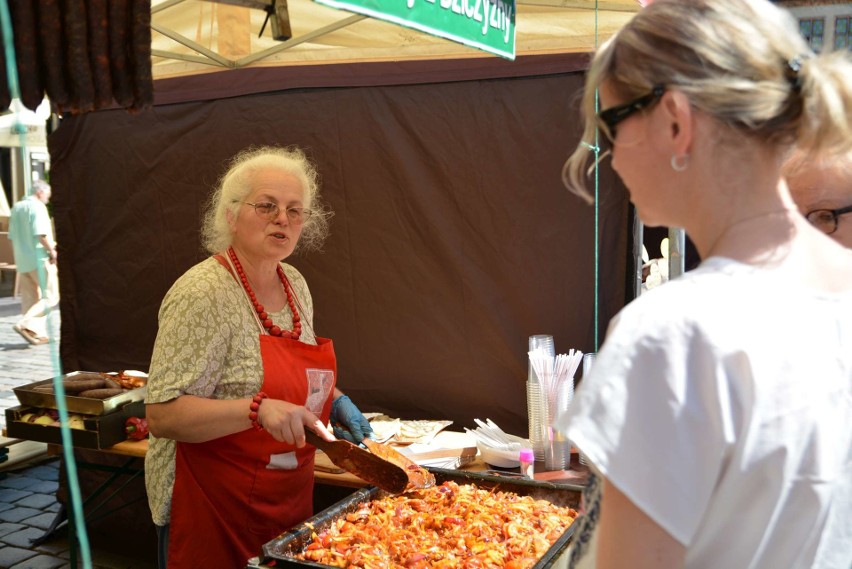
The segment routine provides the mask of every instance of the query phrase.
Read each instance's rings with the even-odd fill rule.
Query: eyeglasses
[[[277,218],[281,210],[279,206],[272,202],[260,202],[256,203],[242,202],[253,207],[257,215],[267,221],[271,221]],[[289,223],[296,225],[301,225],[309,219],[312,213],[310,210],[299,207],[287,207],[285,210]]]
[[[834,233],[837,229],[838,225],[838,216],[852,212],[852,205],[846,207],[837,209],[820,209],[811,211],[806,214],[807,220],[814,226],[824,233],[829,235]]]
[[[596,117],[600,128],[603,132],[607,140],[603,142],[613,143],[616,136],[616,127],[618,124],[637,112],[649,107],[665,93],[665,85],[655,85],[651,92],[634,100],[624,104],[609,108],[598,113]]]

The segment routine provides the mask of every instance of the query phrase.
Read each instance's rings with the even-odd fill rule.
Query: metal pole
[[[639,217],[634,207],[633,238],[633,251],[634,273],[634,298],[638,298],[641,294],[642,290],[643,256],[642,257],[644,233],[644,226]]]
[[[668,231],[669,243],[669,255],[668,259],[669,267],[669,280],[676,278],[684,273],[685,265],[685,233],[682,228],[670,227]]]

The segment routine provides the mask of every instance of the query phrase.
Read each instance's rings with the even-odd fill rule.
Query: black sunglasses
[[[663,95],[666,89],[664,85],[655,85],[651,92],[627,103],[613,107],[607,109],[599,112],[596,117],[601,128],[610,143],[614,142],[616,135],[616,125],[635,113],[650,106]]]

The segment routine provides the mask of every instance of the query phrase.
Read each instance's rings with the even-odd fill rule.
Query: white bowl
[[[497,449],[486,445],[478,440],[476,443],[483,460],[488,464],[496,467],[505,468],[514,468],[520,466],[519,457],[520,450],[513,450],[515,451]],[[521,448],[530,447],[529,440],[510,435],[512,441],[521,443]]]

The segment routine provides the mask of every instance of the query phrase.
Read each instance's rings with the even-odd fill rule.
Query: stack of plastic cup
[[[527,397],[529,436],[536,460],[542,463],[545,459],[545,448],[549,441],[549,419],[547,411],[547,398],[542,388],[542,383],[536,375],[531,363],[529,363],[527,386]],[[555,349],[552,335],[534,335],[529,337],[529,351],[543,348],[550,357],[555,357]]]
[[[540,383],[534,380],[527,381],[527,400],[529,432],[530,443],[532,447],[536,461],[540,462],[544,461],[544,447],[547,434],[547,426],[545,413],[546,405],[542,398],[542,388]]]

